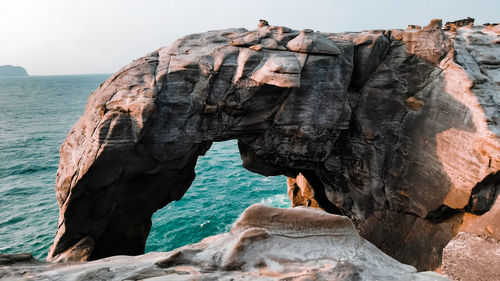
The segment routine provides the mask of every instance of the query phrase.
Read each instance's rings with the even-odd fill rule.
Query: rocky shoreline
[[[486,280],[500,276],[497,251],[500,228],[500,25],[476,26],[471,18],[443,24],[438,19],[423,27],[411,25],[406,29],[379,30],[344,33],[321,33],[306,29],[299,31],[261,21],[256,30],[232,29],[189,35],[172,44],[136,60],[112,76],[91,95],[84,114],[71,130],[62,146],[56,188],[60,209],[58,230],[47,259],[53,262],[92,262],[80,264],[48,264],[32,266],[22,261],[1,268],[1,275],[54,280],[103,278],[181,280],[211,279],[316,280],[447,280],[431,270],[440,270],[455,280]],[[151,224],[151,215],[170,202],[181,198],[192,182],[197,158],[208,150],[213,142],[236,138],[245,169],[267,176],[288,175],[289,195],[294,206],[314,207],[277,210],[261,206],[249,207],[229,232],[168,253],[153,253],[135,257],[108,257],[142,254]],[[471,260],[474,255],[489,257]],[[470,262],[476,267],[463,267]]]
[[[366,280],[449,280],[433,272],[417,272],[414,267],[402,264],[382,252],[357,234],[356,228],[348,218],[327,213],[317,209],[302,207],[286,209],[274,208],[256,204],[248,208],[234,224],[230,232],[206,238],[198,243],[185,246],[173,251],[164,253],[150,253],[138,256],[117,256],[84,263],[55,264],[30,261],[19,261],[14,265],[0,271],[0,278],[18,278],[32,280],[195,280]]]

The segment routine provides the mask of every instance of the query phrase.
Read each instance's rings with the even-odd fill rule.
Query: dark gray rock
[[[29,261],[33,259],[31,253],[21,253],[19,254],[0,254],[0,265],[8,265],[13,264],[19,262]]]
[[[465,27],[445,34],[440,22],[436,20],[421,29],[374,31],[355,33],[323,34],[307,30],[301,32],[262,24],[257,30],[231,29],[190,35],[133,62],[111,77],[91,95],[84,114],[70,132],[61,148],[61,158],[56,185],[60,209],[59,227],[48,257],[51,261],[94,259],[121,254],[135,255],[143,252],[153,213],[170,202],[181,198],[195,177],[194,169],[198,156],[204,154],[214,141],[237,139],[244,167],[263,175],[286,175],[292,177],[302,173],[314,190],[315,201],[328,212],[348,215],[364,237],[397,259],[421,269],[433,269],[439,266],[442,248],[454,237],[457,228],[489,229],[489,235],[500,237],[499,226],[480,219],[497,215],[499,208],[480,205],[485,214],[479,217],[469,217],[467,226],[461,221],[475,185],[500,170],[499,120],[500,50],[496,42],[500,29],[490,26],[484,29]]]

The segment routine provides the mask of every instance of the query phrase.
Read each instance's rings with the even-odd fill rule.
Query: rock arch
[[[425,269],[434,268],[440,264],[440,252],[461,225],[461,216],[475,184],[500,169],[498,123],[488,122],[498,116],[499,104],[491,95],[496,93],[498,81],[491,75],[477,87],[476,66],[465,59],[473,57],[459,48],[466,45],[464,32],[445,34],[438,20],[421,29],[395,30],[332,34],[263,25],[256,30],[233,29],[190,35],[133,62],[112,76],[90,95],[84,115],[74,126],[61,147],[61,158],[56,184],[60,210],[58,230],[48,257],[51,261],[86,260],[121,254],[135,255],[143,253],[153,213],[170,202],[181,198],[195,177],[194,170],[198,156],[204,154],[214,141],[237,139],[244,167],[262,175],[304,175],[315,189],[321,208],[348,215],[367,239],[401,261]],[[450,217],[439,216],[442,206],[459,211]],[[460,187],[451,176],[458,170],[464,170]],[[460,74],[471,83],[465,85],[454,80]],[[433,214],[443,220],[430,221],[428,215]],[[493,42],[488,52],[499,52]],[[468,145],[459,151],[449,152],[458,149],[464,141]],[[492,39],[484,34],[483,41]],[[500,235],[496,228],[493,236]]]

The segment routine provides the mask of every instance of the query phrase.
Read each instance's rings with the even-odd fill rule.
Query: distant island
[[[0,68],[0,77],[15,76],[29,76],[25,68],[19,66],[5,65],[1,65]]]

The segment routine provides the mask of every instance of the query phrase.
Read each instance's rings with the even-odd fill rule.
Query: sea
[[[58,205],[55,193],[55,180],[59,159],[59,148],[70,129],[83,113],[89,94],[110,76],[109,74],[93,75],[39,76],[0,78],[0,253],[18,253],[31,252],[35,258],[45,259],[57,229]],[[286,192],[286,178],[282,176],[274,177],[266,177],[247,171],[242,167],[236,141],[227,141],[213,144],[205,156],[200,157],[195,170],[197,176],[190,188],[181,200],[172,202],[152,215],[153,225],[147,241],[146,252],[171,250],[187,244],[195,243],[206,237],[228,231],[232,224],[247,207],[255,203],[259,203],[276,207],[291,207]]]

